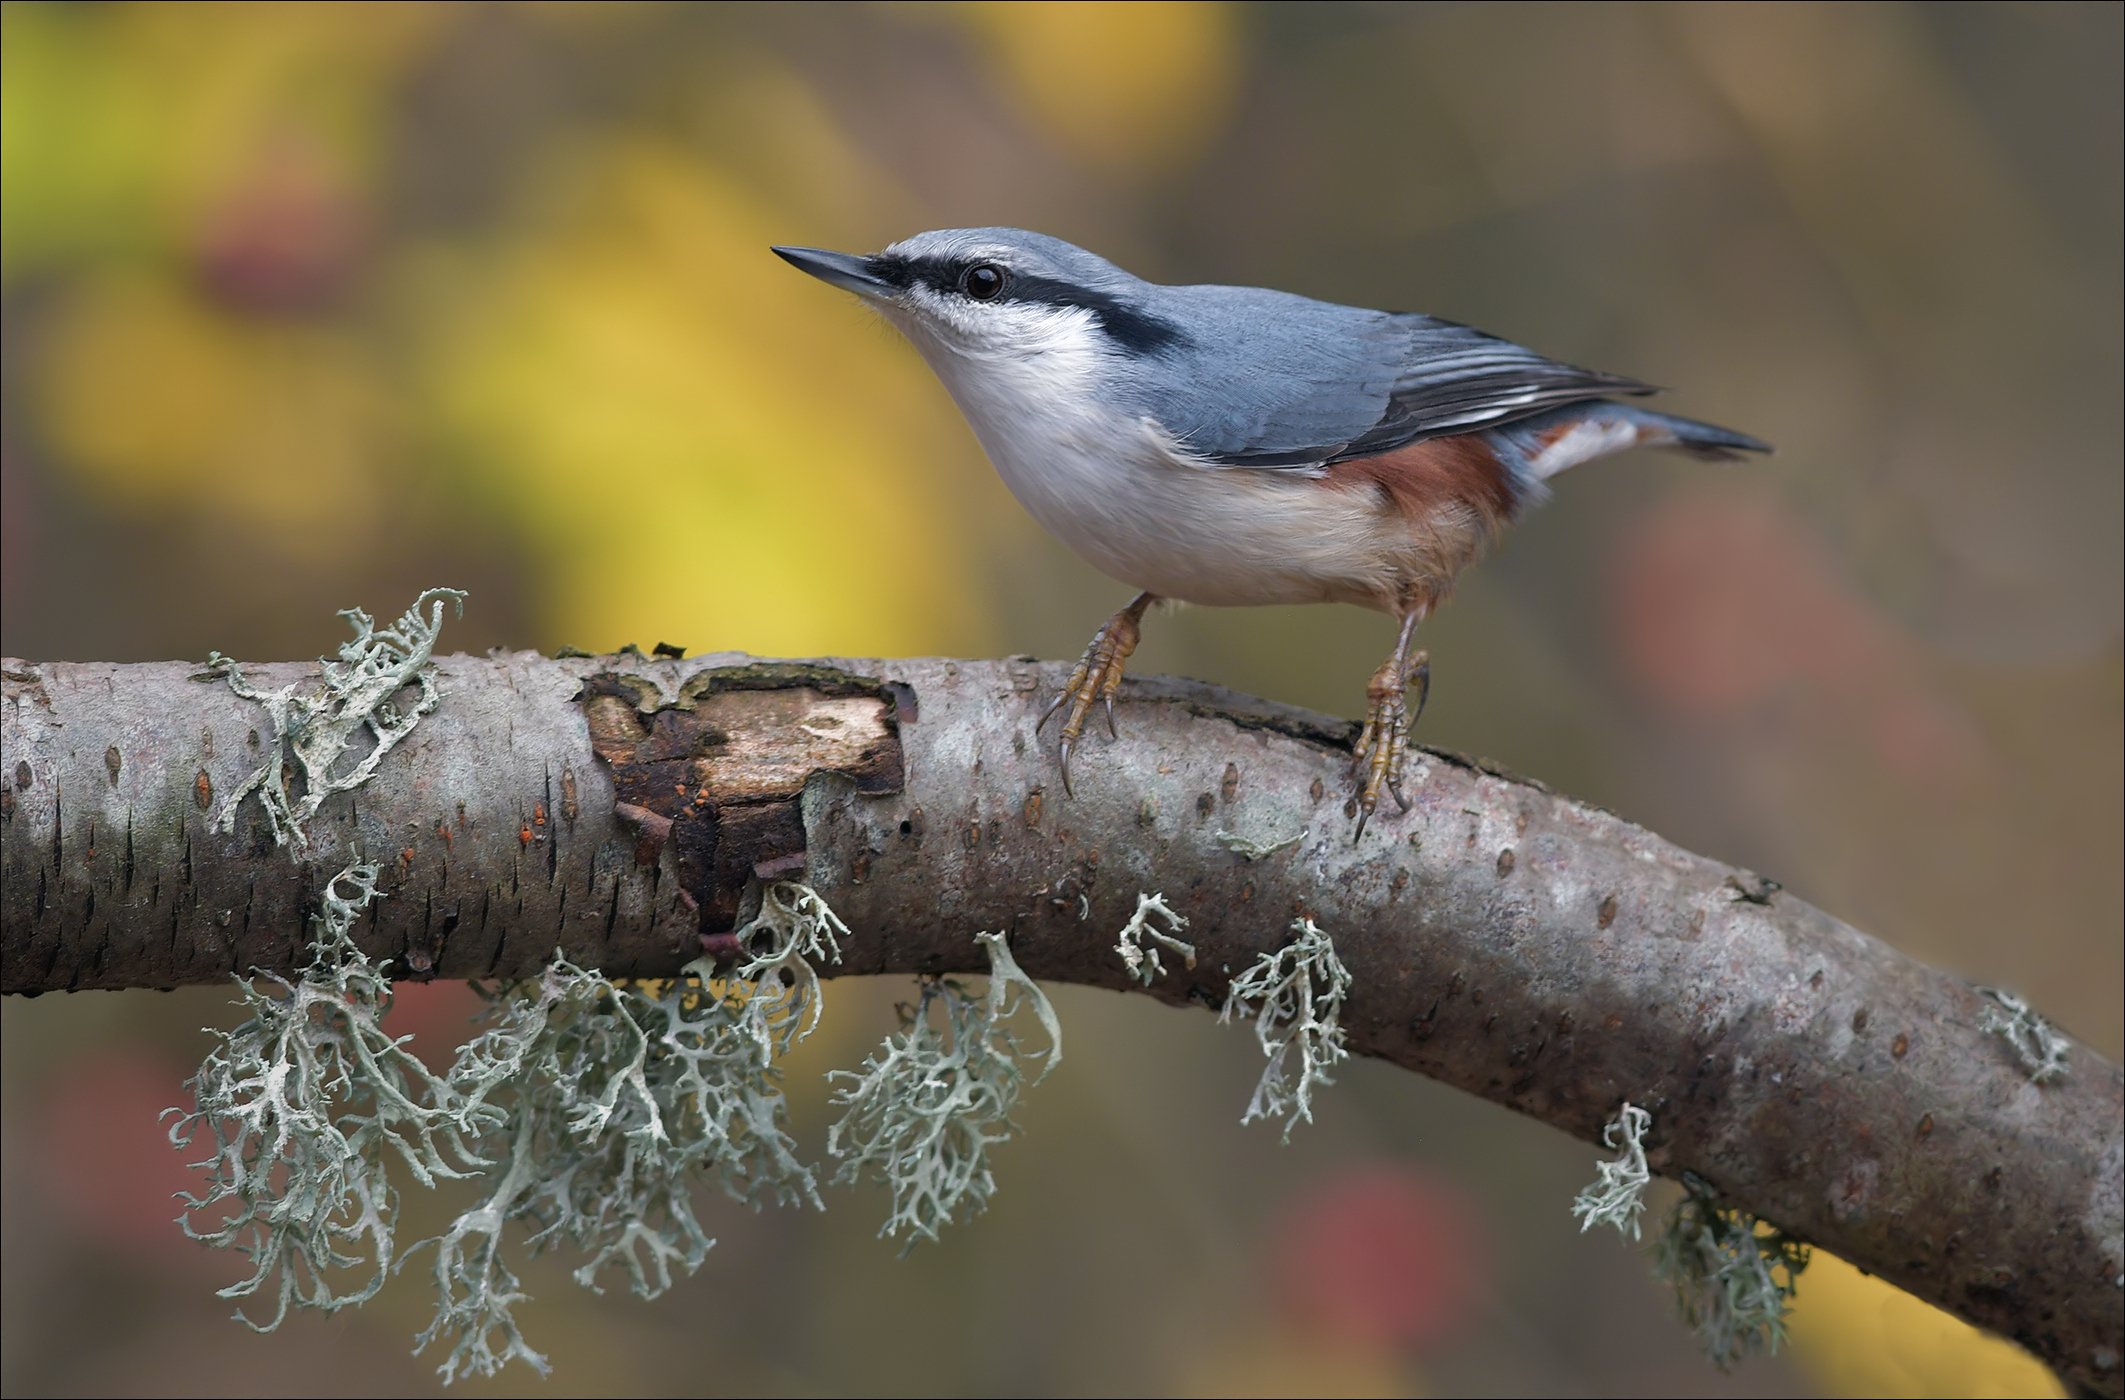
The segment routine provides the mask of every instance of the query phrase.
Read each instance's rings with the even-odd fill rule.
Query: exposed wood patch
[[[654,864],[670,846],[682,886],[697,911],[702,935],[720,934],[734,926],[750,880],[802,874],[805,844],[800,798],[814,773],[839,773],[867,795],[899,792],[905,782],[897,716],[908,709],[874,687],[821,669],[790,674],[746,667],[743,673],[709,672],[712,682],[667,705],[643,709],[643,687],[615,674],[590,677],[581,694],[594,750],[613,772],[617,813],[640,833],[636,859]]]

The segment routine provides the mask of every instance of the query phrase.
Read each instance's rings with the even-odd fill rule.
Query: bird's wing
[[[1520,346],[1465,326],[1425,316],[1371,312],[1279,297],[1243,315],[1250,335],[1220,339],[1218,355],[1192,354],[1153,414],[1191,460],[1212,467],[1301,470],[1382,452],[1422,439],[1498,426],[1571,402],[1657,392],[1638,380],[1559,363]]]

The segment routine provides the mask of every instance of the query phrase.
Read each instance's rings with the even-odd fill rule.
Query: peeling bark
[[[1188,920],[1198,959],[1148,990],[1172,1004],[1219,1004],[1229,980],[1306,915],[1331,933],[1356,982],[1345,1017],[1352,1047],[1487,1097],[1591,1142],[1625,1098],[1654,1112],[1650,1163],[1667,1176],[1691,1171],[1735,1203],[1973,1322],[2014,1337],[2082,1387],[2119,1395],[2125,1082],[2118,1069],[2076,1043],[2065,1081],[2037,1088],[2002,1037],[1984,1031],[1978,991],[1899,954],[1751,874],[1682,851],[1616,817],[1448,754],[1412,753],[1409,813],[1382,812],[1357,846],[1342,808],[1353,726],[1186,682],[1153,679],[1124,688],[1121,744],[1085,746],[1067,798],[1032,724],[1061,670],[1026,662],[550,659],[521,654],[439,661],[444,699],[365,787],[318,814],[306,866],[277,850],[253,813],[216,833],[211,808],[259,763],[258,709],[185,665],[6,664],[0,731],[0,990],[15,993],[201,982],[297,964],[318,887],[357,852],[387,867],[359,941],[416,976],[483,977],[529,973],[555,950],[618,975],[669,974],[704,946],[725,953],[759,879],[802,874],[855,929],[841,973],[979,971],[975,931],[1010,929],[1016,958],[1035,977],[1140,991],[1111,946],[1141,892],[1161,891]],[[262,687],[301,678],[293,665],[246,668]]]

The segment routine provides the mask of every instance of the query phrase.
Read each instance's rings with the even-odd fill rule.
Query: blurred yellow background
[[[31,659],[300,658],[336,645],[340,606],[388,614],[434,583],[472,590],[455,647],[672,644],[779,654],[1073,654],[1124,595],[1024,518],[917,357],[865,311],[768,256],[771,241],[867,250],[928,226],[1017,223],[1078,241],[1155,280],[1250,282],[1468,321],[1560,357],[1676,386],[1672,407],[1776,441],[1775,460],[1731,471],[1643,456],[1575,472],[1426,630],[1436,679],[1420,740],[1483,754],[1747,867],[1972,980],[2015,987],[2107,1056],[2121,1053],[2121,187],[2118,6],[1121,5],[10,5],[0,12],[0,648]],[[699,1276],[654,1305],[583,1293],[552,1260],[531,1266],[527,1326],[560,1371],[470,1386],[475,1393],[1527,1393],[1927,1395],[2052,1393],[2021,1357],[1826,1259],[1803,1278],[1790,1353],[1722,1378],[1703,1365],[1637,1256],[1568,1218],[1594,1153],[1536,1125],[1374,1064],[1354,1067],[1289,1149],[1236,1123],[1258,1064],[1246,1037],[1128,998],[1063,989],[1069,1060],[1028,1099],[991,1214],[904,1262],[872,1237],[880,1202],[839,1193],[823,1216],[710,1209],[721,1243]],[[407,1357],[428,1293],[409,1276],[360,1314],[251,1336],[211,1294],[238,1271],[179,1238],[167,1194],[185,1182],[154,1122],[226,1013],[215,990],[4,1005],[0,1389],[12,1393],[420,1394],[433,1362]],[[1350,715],[1389,637],[1378,619],[1345,609],[1161,615],[1136,662]],[[902,988],[834,984],[826,1029],[791,1077],[800,1132],[823,1137],[822,1069],[856,1063]],[[440,1040],[469,1009],[460,992],[423,988],[398,1014]]]

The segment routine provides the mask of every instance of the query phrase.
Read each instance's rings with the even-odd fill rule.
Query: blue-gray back
[[[1219,465],[1300,468],[1381,452],[1421,439],[1497,426],[1568,403],[1653,391],[1639,381],[1566,365],[1474,329],[1432,317],[1345,307],[1267,289],[1215,286],[1164,287],[1142,283],[1146,311],[1181,328],[1183,336],[1155,353],[1137,357],[1125,376],[1142,409],[1198,456]]]

